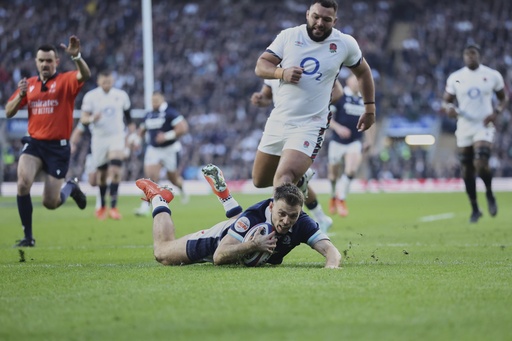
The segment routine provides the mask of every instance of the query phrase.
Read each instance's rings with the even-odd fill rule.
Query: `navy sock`
[[[72,192],[74,190],[75,186],[73,183],[67,182],[62,188],[60,193],[61,203],[60,205],[64,204]]]
[[[118,192],[119,187],[119,183],[111,183],[110,185],[110,189],[111,207],[114,208],[115,208],[117,204]]]
[[[479,175],[482,180],[484,183],[487,192],[492,192],[491,186],[492,182],[492,173],[489,171],[488,170],[481,172]]]
[[[100,193],[101,207],[105,207],[106,205],[105,201],[105,197],[107,190],[107,185],[100,185],[99,187]]]
[[[306,207],[310,210],[311,210],[315,209],[318,205],[318,201],[316,200],[312,201],[311,203],[307,204],[306,203]]]
[[[33,207],[30,194],[23,196],[17,196],[17,203],[19,214],[24,231],[25,238],[29,240],[33,239],[32,230],[32,219]]]
[[[466,192],[470,201],[471,206],[473,211],[477,211],[479,210],[477,201],[476,182],[476,178],[474,177],[466,177],[468,178],[464,178],[465,188],[466,186]]]
[[[152,213],[153,219],[157,214],[165,212],[169,214],[170,215],[172,215],[170,208],[166,206],[159,206],[155,208],[154,209]]]

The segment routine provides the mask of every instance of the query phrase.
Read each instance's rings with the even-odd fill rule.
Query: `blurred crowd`
[[[251,177],[252,162],[269,110],[251,106],[249,97],[261,88],[262,80],[255,76],[254,67],[257,59],[280,30],[304,23],[309,1],[295,0],[225,0],[213,1],[153,0],[153,34],[155,90],[162,91],[170,104],[178,109],[189,121],[190,133],[183,138],[183,171],[185,178],[195,178],[201,165],[211,162],[222,166],[229,179],[247,179]],[[509,0],[467,1],[412,0],[352,1],[339,1],[337,28],[355,37],[374,72],[377,92],[378,119],[393,115],[406,116],[413,120],[420,115],[439,115],[439,107],[447,75],[462,65],[462,48],[470,38],[482,45],[483,63],[501,71],[509,88],[512,83],[512,38],[512,4]],[[82,42],[82,54],[94,74],[77,99],[76,108],[80,108],[82,95],[95,86],[95,75],[104,68],[114,70],[116,86],[128,92],[134,108],[144,109],[143,43],[141,5],[140,0],[122,0],[112,1],[86,0],[64,1],[13,0],[0,2],[0,106],[4,106],[20,77],[36,75],[34,59],[37,46],[49,42],[57,45],[68,40],[69,35],[76,34]],[[457,175],[457,166],[449,167],[441,174],[429,168],[425,149],[408,147],[401,141],[392,141],[377,148],[368,161],[369,177],[380,178],[449,177]],[[510,114],[509,110],[501,119],[493,161],[497,176],[512,176],[512,152]],[[133,150],[125,180],[132,180],[142,175],[142,150]],[[397,49],[393,28],[400,22],[406,25],[408,35]],[[318,177],[325,177],[327,164],[325,147],[315,162]],[[14,168],[18,143],[10,140],[5,153]],[[63,58],[59,68],[64,71],[75,68],[70,60]],[[454,122],[443,118],[445,131],[453,131]],[[14,174],[6,167],[5,180]],[[342,79],[349,71],[343,67],[341,74]]]

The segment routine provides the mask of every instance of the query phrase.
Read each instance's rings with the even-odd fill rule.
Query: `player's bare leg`
[[[163,265],[177,265],[190,263],[186,251],[187,235],[178,239],[175,238],[175,227],[171,217],[171,211],[168,204],[173,200],[174,196],[170,188],[160,186],[148,179],[140,179],[136,181],[136,185],[143,191],[145,196],[142,200],[150,202],[153,207],[153,229],[154,251],[155,259]]]
[[[280,160],[280,156],[267,154],[257,150],[255,160],[253,164],[252,174],[252,178],[254,186],[258,188],[272,187],[274,179],[274,175],[277,169]]]

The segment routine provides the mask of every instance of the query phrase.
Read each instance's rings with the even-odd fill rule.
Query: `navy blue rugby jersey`
[[[320,231],[316,222],[304,212],[302,210],[297,221],[285,235],[276,234],[278,239],[276,248],[274,252],[267,262],[271,264],[281,264],[285,256],[294,248],[302,243],[305,243],[312,247],[317,242],[321,240],[329,240],[326,234]],[[229,228],[228,234],[240,241],[243,241],[244,237],[251,227],[263,222],[271,223],[271,217],[269,205],[274,199],[267,199],[248,208],[241,215]]]
[[[166,132],[170,131],[180,122],[185,118],[175,109],[169,106],[164,102],[158,111],[153,110],[145,115],[144,122],[144,126],[146,130],[146,142],[154,147],[165,147],[171,145],[176,142],[176,139],[167,141],[165,143],[161,144],[156,143],[156,137],[159,132]]]
[[[335,121],[351,130],[351,136],[348,138],[342,138],[334,132],[331,139],[342,144],[348,144],[358,140],[361,140],[363,132],[357,131],[357,124],[360,116],[364,114],[364,105],[362,97],[358,94],[354,94],[348,87],[344,87],[344,94],[335,105],[337,110],[333,117]]]

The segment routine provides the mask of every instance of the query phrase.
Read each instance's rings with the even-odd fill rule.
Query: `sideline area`
[[[354,180],[351,185],[351,193],[368,193],[387,192],[393,193],[408,192],[460,192],[465,190],[463,181],[460,179],[421,179],[399,180],[390,180],[372,181],[368,182],[360,180]],[[256,189],[250,180],[243,181],[227,181],[232,193],[260,194],[271,194],[271,188]],[[205,180],[186,180],[184,184],[184,188],[189,195],[206,195],[211,193],[211,189]],[[501,192],[512,191],[512,178],[493,178],[493,189],[497,192]],[[119,195],[138,195],[142,193],[135,185],[135,182],[122,182],[119,188]],[[330,182],[326,179],[312,179],[311,184],[315,189],[318,194],[328,194],[330,191]],[[16,183],[12,182],[1,183],[0,192],[0,196],[16,196]],[[79,184],[86,195],[95,195],[97,190],[85,182]],[[32,187],[31,195],[41,195],[43,188],[43,182],[36,182]],[[485,189],[481,180],[477,180],[477,188],[479,192]],[[172,185],[167,181],[162,181],[162,185]]]

